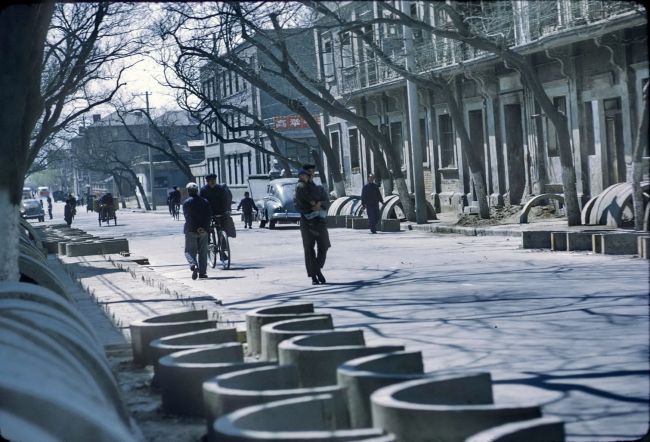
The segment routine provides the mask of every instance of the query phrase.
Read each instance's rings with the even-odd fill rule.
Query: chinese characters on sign
[[[274,129],[277,130],[304,129],[309,127],[307,123],[301,116],[292,115],[287,116],[280,116],[274,117]]]

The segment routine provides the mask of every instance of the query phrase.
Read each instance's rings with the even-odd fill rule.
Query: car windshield
[[[297,183],[285,183],[287,184],[282,184],[280,193],[283,195],[290,197],[294,195],[296,186]]]
[[[26,208],[30,208],[39,207],[40,205],[38,201],[36,200],[26,200],[24,201],[23,202],[23,206]]]

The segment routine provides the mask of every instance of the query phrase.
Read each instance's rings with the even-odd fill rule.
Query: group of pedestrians
[[[232,194],[225,184],[217,185],[215,173],[206,176],[207,184],[199,190],[199,186],[193,182],[187,184],[188,197],[182,204],[185,221],[184,229],[185,239],[185,255],[192,272],[192,278],[207,278],[207,259],[209,235],[212,216],[222,216],[222,225],[228,236],[236,237],[234,225],[230,213]],[[322,270],[325,264],[328,250],[331,246],[327,225],[327,213],[330,203],[328,192],[313,180],[316,169],[313,164],[305,164],[299,172],[294,199],[295,207],[301,213],[300,228],[306,271],[314,286],[327,283]],[[362,205],[368,215],[370,232],[375,234],[379,220],[379,205],[384,203],[379,187],[375,182],[375,177],[371,174],[368,178],[368,182],[362,189]],[[258,212],[249,192],[245,192],[244,197],[236,208],[243,211],[244,223],[245,228],[252,228],[253,211]]]
[[[230,213],[232,202],[232,195],[228,187],[224,184],[217,184],[215,174],[208,174],[206,178],[206,184],[200,189],[196,183],[191,182],[186,185],[188,196],[182,203],[182,208],[185,221],[184,227],[185,243],[184,252],[192,273],[192,279],[207,279],[207,259],[209,239],[209,233],[213,217],[221,217],[220,221],[228,236],[235,237],[236,233]]]

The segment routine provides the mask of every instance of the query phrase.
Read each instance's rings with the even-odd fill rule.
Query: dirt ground
[[[152,367],[142,368],[136,367],[132,362],[132,354],[130,346],[126,345],[107,349],[107,356],[122,392],[124,400],[142,432],[144,440],[152,442],[188,442],[203,441],[206,433],[206,421],[201,418],[188,418],[167,414],[162,411],[160,394],[149,385],[153,372]]]
[[[519,224],[519,217],[522,207],[521,205],[510,205],[498,208],[490,207],[490,219],[482,219],[476,214],[459,214],[458,217],[457,225],[462,226],[484,226],[508,224]],[[564,218],[564,213],[558,213],[556,206],[551,205],[539,206],[531,208],[528,217],[528,222],[531,223],[538,221],[547,221],[553,219]]]

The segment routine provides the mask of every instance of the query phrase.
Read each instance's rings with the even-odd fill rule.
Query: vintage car
[[[298,178],[282,178],[269,181],[267,186],[266,195],[255,203],[259,211],[260,227],[263,227],[268,224],[269,229],[274,229],[277,223],[286,224],[290,224],[297,223],[300,219],[300,214],[294,205],[294,198],[295,190]]]
[[[40,200],[34,199],[23,199],[20,210],[21,216],[26,219],[38,219],[38,221],[43,222],[45,219],[45,215],[43,207],[41,204]]]

